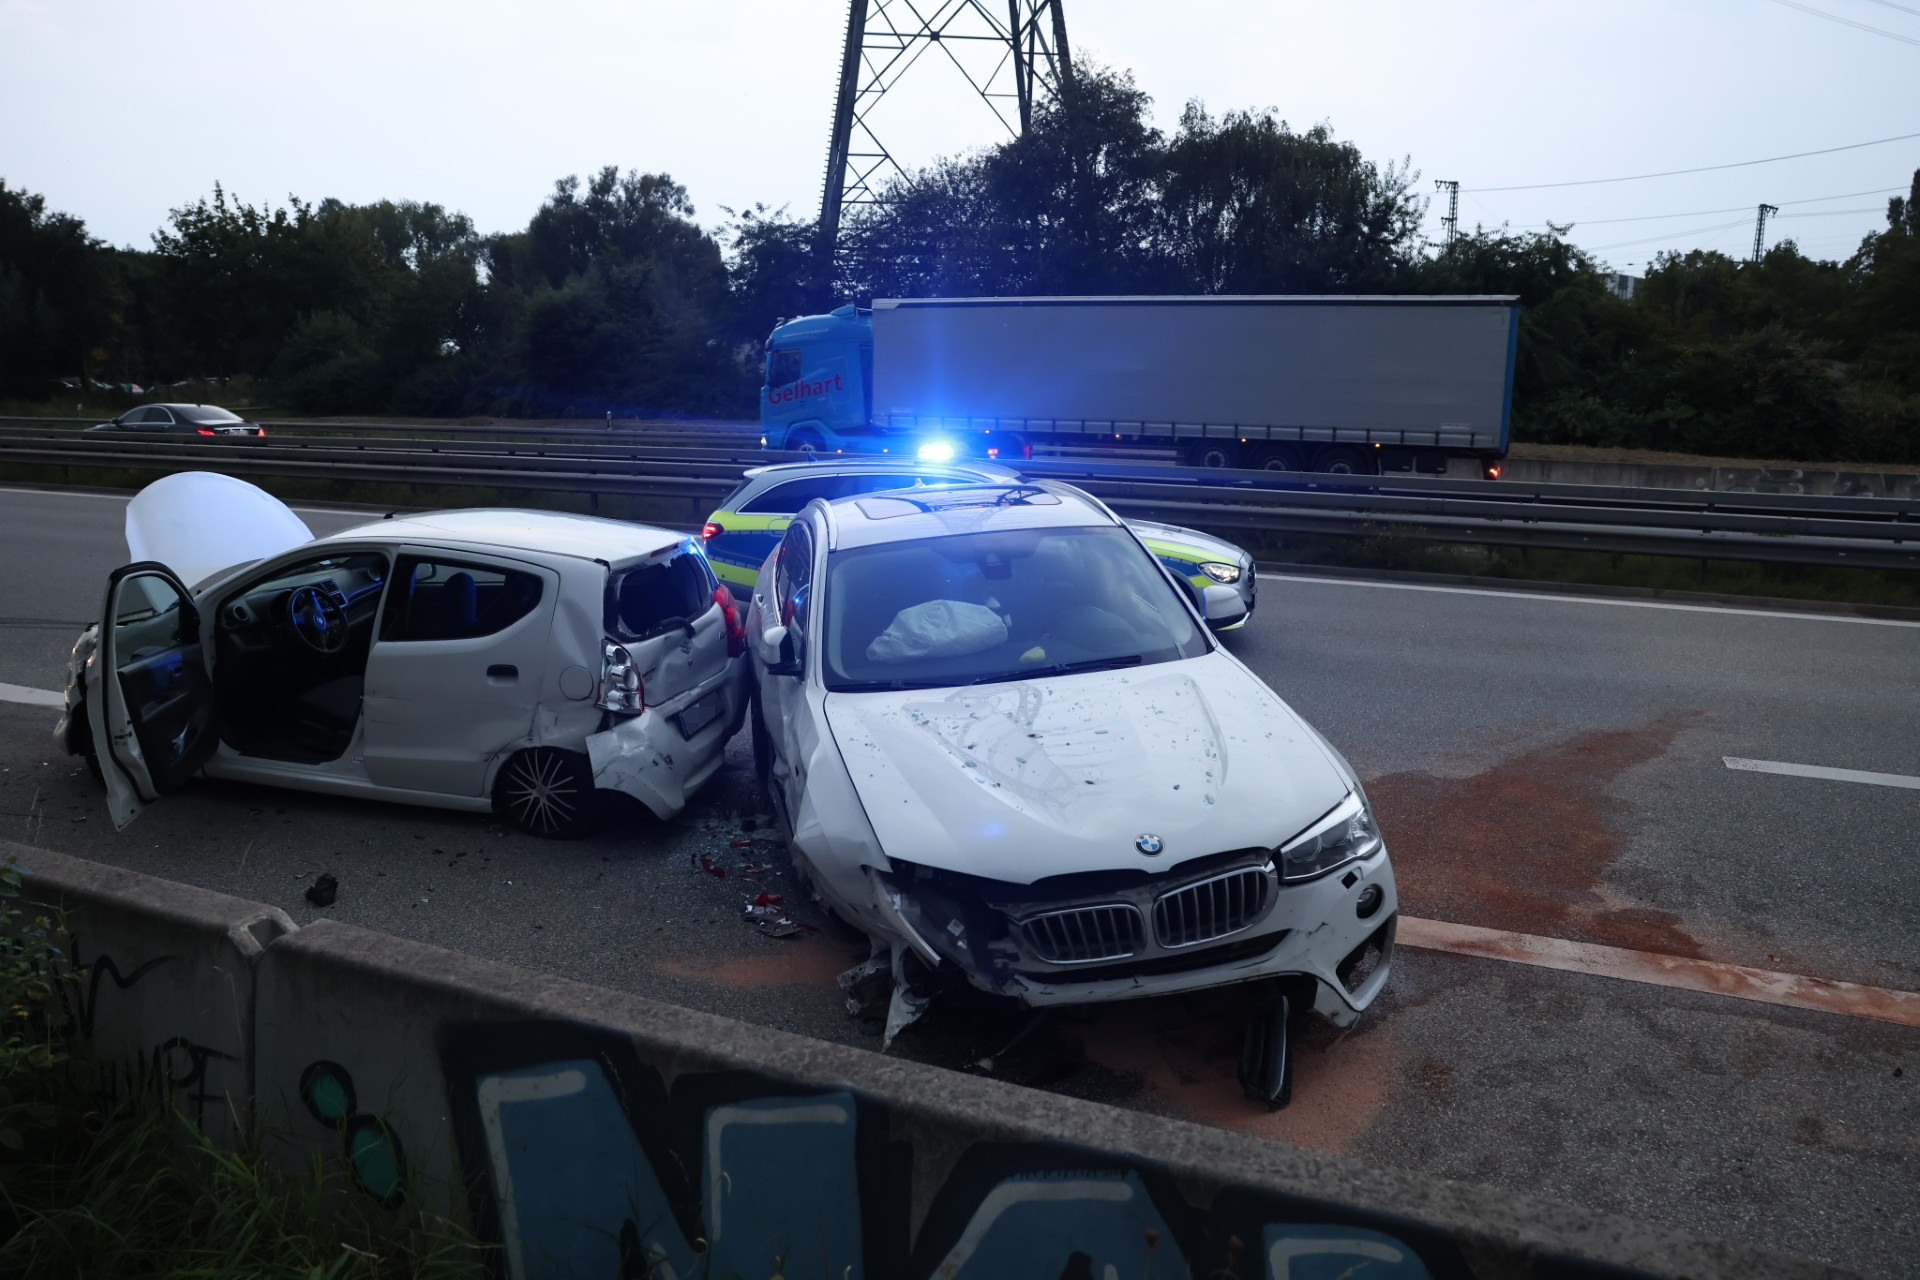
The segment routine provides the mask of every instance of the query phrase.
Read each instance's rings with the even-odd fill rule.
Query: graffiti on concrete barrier
[[[210,1086],[210,1066],[240,1061],[235,1054],[175,1034],[150,1047],[136,1047],[129,1055],[111,1064],[103,1074],[102,1087],[108,1099],[116,1101],[139,1096],[172,1097],[198,1125],[205,1126],[208,1106],[226,1106],[227,1094]],[[88,963],[81,938],[71,940],[67,973],[78,981],[56,983],[65,1026],[56,1030],[90,1041],[95,1034],[103,986],[110,981],[115,991],[128,992],[152,972],[178,959],[172,954],[157,955],[123,969],[113,956],[104,953]]]
[[[855,1091],[803,1088],[736,1071],[663,1075],[623,1036],[583,1025],[545,1023],[460,1025],[442,1033],[439,1059],[477,1227],[499,1245],[499,1268],[510,1280],[580,1277],[782,1276],[786,1278],[976,1280],[991,1277],[1157,1280],[1199,1275],[1304,1280],[1445,1280],[1470,1274],[1450,1237],[1420,1223],[1331,1204],[1230,1188],[1193,1198],[1160,1166],[1063,1144],[978,1142],[951,1152],[914,1143],[912,1122]],[[314,1118],[335,1127],[356,1114],[353,1082],[337,1063],[315,1062],[302,1075],[299,1093]],[[381,1125],[395,1171],[403,1170],[398,1137]],[[376,1197],[399,1185],[361,1180]]]
[[[357,1188],[388,1207],[397,1206],[405,1197],[406,1161],[398,1136],[384,1119],[357,1111],[357,1097],[350,1074],[338,1063],[324,1060],[311,1063],[303,1072],[298,1084],[298,1095],[311,1118],[339,1134],[343,1160]]]
[[[112,956],[103,955],[90,964],[85,962],[82,942],[77,936],[71,943],[71,972],[76,975],[84,975],[85,995],[75,992],[65,1011],[70,1027],[78,1030],[81,1036],[89,1038],[93,1035],[100,988],[103,980],[111,979],[116,989],[124,991],[130,989],[152,970],[177,958],[171,954],[152,957],[135,966],[130,973],[123,973]],[[59,988],[64,1003],[68,1002],[68,988],[64,984]]]

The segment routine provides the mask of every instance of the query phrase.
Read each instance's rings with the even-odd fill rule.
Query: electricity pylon
[[[1764,230],[1768,217],[1779,212],[1778,207],[1763,203],[1758,206],[1756,228],[1752,256],[1754,262],[1759,262],[1764,255]]]
[[[927,55],[955,69],[1013,137],[1031,127],[1037,101],[1070,92],[1072,73],[1062,0],[1006,0],[1004,13],[985,0],[850,0],[819,224],[823,263],[831,263],[845,206],[874,203],[888,179],[906,172],[876,131],[871,114],[885,95]]]
[[[1442,219],[1446,242],[1450,243],[1458,236],[1458,203],[1461,186],[1457,180],[1435,180],[1436,189],[1448,191],[1449,200],[1447,213]]]

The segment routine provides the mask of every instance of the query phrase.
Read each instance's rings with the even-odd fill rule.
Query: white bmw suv
[[[1334,1024],[1350,1025],[1384,987],[1392,956],[1397,900],[1388,854],[1359,781],[1339,753],[1210,635],[1193,603],[1124,521],[1082,490],[1045,482],[876,493],[808,504],[758,572],[746,624],[757,689],[755,761],[790,836],[797,871],[829,909],[901,955],[1031,1006],[1118,1000],[1277,978]]]

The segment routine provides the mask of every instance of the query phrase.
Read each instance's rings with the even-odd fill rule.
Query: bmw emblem
[[[1163,852],[1164,844],[1159,836],[1151,834],[1143,834],[1136,839],[1136,848],[1142,854],[1148,856],[1155,856]]]

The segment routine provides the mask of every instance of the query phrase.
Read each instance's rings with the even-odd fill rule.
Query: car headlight
[[[1202,572],[1215,581],[1224,584],[1238,583],[1242,575],[1242,570],[1237,566],[1219,562],[1206,562],[1199,566]]]
[[[1305,879],[1325,872],[1350,861],[1369,856],[1380,848],[1381,839],[1368,806],[1359,792],[1350,792],[1338,806],[1302,833],[1281,846],[1280,859],[1283,878],[1289,880]]]

